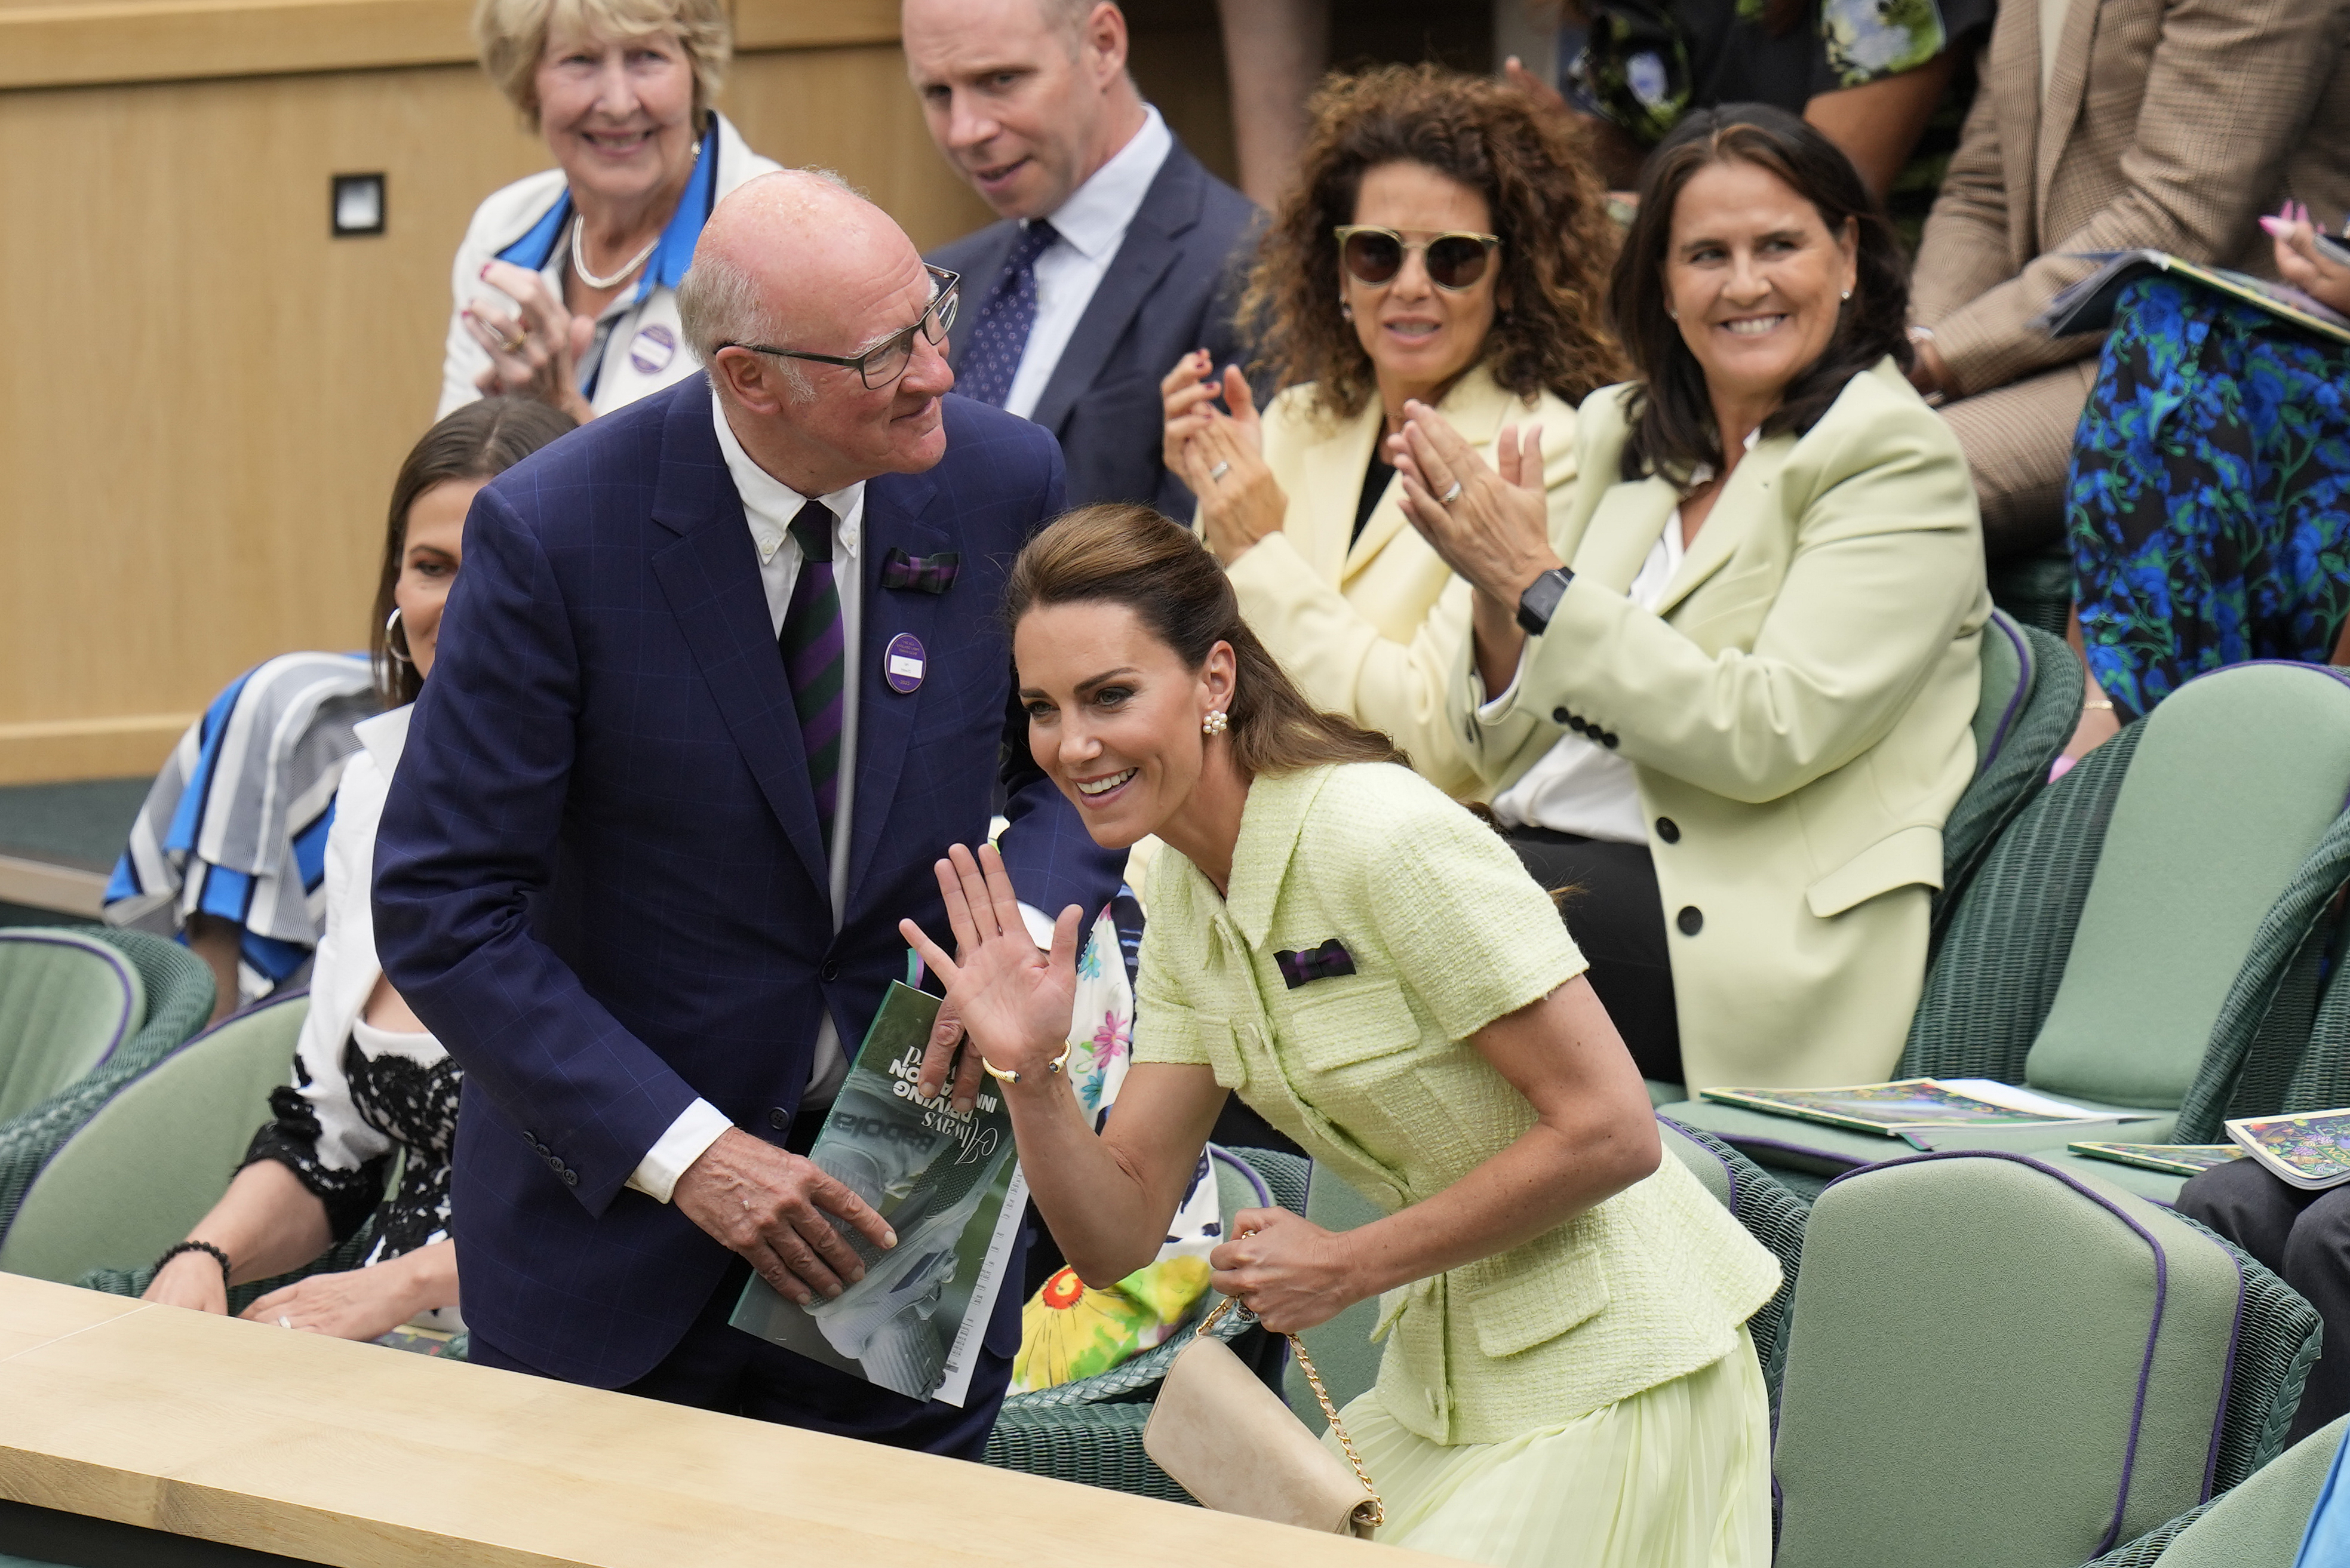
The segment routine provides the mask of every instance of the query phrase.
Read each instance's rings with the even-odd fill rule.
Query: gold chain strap
[[[1368,1497],[1369,1516],[1365,1522],[1374,1530],[1385,1525],[1384,1504],[1365,1468],[1301,1338],[1295,1334],[1284,1335],[1305,1375],[1351,1467]],[[1203,1319],[1196,1333],[1205,1338],[1214,1325],[1234,1306],[1236,1298],[1226,1297]]]

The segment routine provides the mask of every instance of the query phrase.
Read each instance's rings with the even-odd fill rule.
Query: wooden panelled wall
[[[455,244],[483,195],[550,161],[472,63],[464,0],[100,0],[26,5],[0,1],[0,784],[151,772],[201,705],[238,671],[279,650],[363,646],[393,471],[433,412]],[[896,42],[896,0],[736,0],[740,49],[722,106],[756,149],[785,162],[837,168],[928,247],[990,217],[929,143]],[[1196,15],[1137,31],[1136,71],[1188,141],[1228,172],[1231,145],[1219,40],[1205,0]],[[388,233],[372,238],[328,238],[329,174],[377,171],[388,174]]]

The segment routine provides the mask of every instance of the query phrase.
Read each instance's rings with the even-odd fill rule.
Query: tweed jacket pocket
[[[1310,994],[1316,987],[1305,987],[1288,1018],[1275,1023],[1284,1038],[1294,1042],[1301,1064],[1316,1074],[1349,1067],[1410,1050],[1421,1044],[1424,1036],[1397,981],[1340,977],[1317,983],[1324,994]]]
[[[1598,1246],[1585,1244],[1572,1248],[1553,1266],[1513,1271],[1466,1294],[1466,1314],[1474,1324],[1479,1347],[1485,1355],[1500,1358],[1515,1355],[1551,1341],[1594,1317],[1609,1303],[1610,1289]]]

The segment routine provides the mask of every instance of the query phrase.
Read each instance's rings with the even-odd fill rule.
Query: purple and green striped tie
[[[819,501],[809,501],[791,524],[789,531],[803,554],[778,641],[800,725],[824,842],[829,855],[836,815],[844,718],[845,631],[833,564],[834,514]]]

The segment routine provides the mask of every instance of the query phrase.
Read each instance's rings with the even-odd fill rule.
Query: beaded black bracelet
[[[175,1244],[165,1251],[158,1260],[155,1267],[158,1273],[176,1256],[192,1252],[202,1252],[209,1254],[219,1263],[223,1275],[224,1287],[227,1288],[231,1282],[232,1267],[230,1258],[224,1250],[209,1242],[188,1241]]]

